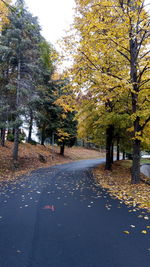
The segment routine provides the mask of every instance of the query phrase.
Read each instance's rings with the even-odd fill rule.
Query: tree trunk
[[[113,125],[110,125],[106,130],[106,159],[105,170],[107,170],[111,171],[112,163],[112,146],[113,136],[113,132],[114,128]]]
[[[17,113],[16,120],[16,124],[18,124],[18,123],[17,119],[19,118],[18,111],[19,106],[20,90],[21,73],[21,63],[20,58],[18,62],[18,66],[17,73],[18,71],[17,78],[17,84],[16,99],[16,109]],[[13,162],[18,161],[18,157],[19,141],[19,126],[16,126],[14,129],[14,143],[13,152],[12,157],[13,155]]]
[[[134,123],[134,137],[135,139],[133,141],[133,153],[132,170],[132,177],[131,182],[132,184],[136,184],[140,182],[140,151],[141,141],[137,139],[136,138],[136,133],[140,132],[141,127],[139,123],[139,117],[137,117]]]
[[[14,140],[13,155],[13,161],[17,161],[18,159],[18,155],[19,141],[19,128],[15,128]]]
[[[140,150],[141,140],[137,139],[136,138],[136,133],[140,132],[141,128],[140,123],[140,119],[141,118],[137,117],[134,122],[134,132],[133,149],[133,153],[132,170],[132,177],[131,182],[132,184],[136,184],[140,182]]]
[[[31,108],[30,110],[30,117],[29,126],[28,139],[28,143],[30,143],[32,139],[31,137],[32,135],[33,121],[33,113]]]
[[[121,160],[120,159],[120,139],[121,138],[117,137],[117,161]]]
[[[42,129],[41,138],[41,145],[44,145],[45,139],[45,125]]]
[[[6,130],[7,129],[3,128],[1,130],[1,146],[3,146],[4,148],[5,144],[5,140]]]
[[[60,155],[64,156],[65,145],[64,142],[61,146],[60,144]]]
[[[133,155],[132,170],[132,181],[131,179],[132,184],[138,184],[140,181],[140,147],[141,141],[136,139],[133,142]]]
[[[141,134],[140,118],[137,115],[138,107],[139,87],[137,68],[138,64],[137,58],[138,56],[138,42],[137,38],[135,38],[134,30],[132,25],[130,29],[130,73],[130,77],[133,89],[131,93],[132,101],[132,114],[135,115],[134,128],[133,139],[134,137],[133,144],[133,153],[132,172],[131,184],[136,184],[140,182],[140,147],[141,141],[137,139],[136,138],[137,133]]]
[[[114,143],[112,141],[111,148],[111,162],[113,165],[114,161]]]
[[[125,151],[123,149],[123,153],[122,151],[123,155],[122,159],[125,160]]]

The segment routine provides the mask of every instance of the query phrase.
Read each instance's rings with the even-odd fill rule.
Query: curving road
[[[30,176],[22,178],[14,183],[5,183],[1,185],[0,202],[0,266],[3,267],[150,267],[150,229],[145,227],[150,225],[149,215],[142,211],[137,211],[127,207],[116,199],[112,199],[107,192],[99,187],[95,182],[90,169],[103,161],[96,158],[96,160],[86,160],[33,171]],[[142,234],[141,231],[147,229],[148,234]],[[124,231],[129,231],[129,234],[125,234]]]

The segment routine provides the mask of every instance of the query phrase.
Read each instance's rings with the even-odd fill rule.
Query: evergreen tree
[[[41,40],[40,29],[36,19],[29,13],[25,7],[25,4],[23,0],[18,0],[15,5],[15,12],[10,10],[8,18],[9,18],[9,23],[2,29],[0,52],[1,64],[3,65],[4,69],[2,73],[3,80],[6,76],[7,85],[5,86],[5,90],[8,90],[10,95],[12,96],[10,104],[7,98],[7,100],[11,111],[10,117],[13,117],[13,121],[12,125],[15,129],[14,140],[13,159],[17,161],[18,157],[19,129],[22,123],[21,118],[25,111],[25,108],[29,102],[34,92],[35,85],[38,73],[39,57],[39,44]]]

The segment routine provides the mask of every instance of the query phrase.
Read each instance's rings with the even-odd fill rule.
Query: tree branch
[[[141,80],[142,76],[146,70],[147,71],[149,68],[150,70],[150,67],[147,67],[147,64],[139,74],[138,77],[138,84]]]
[[[145,121],[145,122],[141,127],[141,129],[142,131],[150,120],[150,117],[148,117]]]
[[[119,46],[125,50],[129,53],[130,53],[130,50],[123,46],[119,44],[119,43],[115,41],[111,38],[110,39],[111,41],[115,43],[115,44]]]
[[[148,51],[140,57],[140,60],[146,56],[146,55],[150,53],[150,50]]]
[[[139,85],[139,88],[145,84],[146,83],[150,81],[150,78],[145,80]]]
[[[145,35],[149,32],[147,30],[143,33],[143,37],[142,35],[141,40],[138,45],[137,55],[137,57],[139,53],[143,42],[146,38],[147,39],[150,34],[147,36]]]
[[[127,55],[122,52],[119,50],[116,51],[118,52],[123,56],[130,62],[131,62]]]
[[[80,51],[87,59],[95,68],[96,70],[100,70],[89,58],[83,51]]]
[[[0,0],[1,1],[3,2],[5,6],[9,8],[11,11],[15,12],[15,8],[11,7],[11,5],[9,5],[6,1],[2,0]]]

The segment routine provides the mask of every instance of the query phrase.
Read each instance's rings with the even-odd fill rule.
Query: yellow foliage
[[[11,0],[5,0],[6,4],[0,0],[0,32],[2,29],[3,25],[9,22],[7,16],[9,10],[7,4],[10,4],[11,2]]]
[[[148,44],[150,40],[149,31],[149,15],[144,8],[143,0],[135,1],[131,6],[131,1],[107,0],[96,1],[88,0],[76,0],[76,14],[72,32],[64,39],[67,55],[70,53],[72,57],[72,66],[69,72],[71,79],[73,89],[77,97],[77,102],[76,106],[79,112],[79,136],[86,136],[89,132],[95,134],[94,123],[95,117],[104,113],[103,120],[97,120],[102,126],[106,126],[117,121],[118,117],[118,113],[125,113],[130,114],[130,121],[131,125],[129,131],[134,132],[133,136],[143,141],[148,142],[142,128],[150,114],[150,105],[149,107],[150,96],[148,92],[150,71],[149,48]],[[137,39],[138,47],[137,60],[131,64],[135,55],[131,51],[131,44]],[[141,127],[138,133],[134,123],[139,117],[139,127]],[[134,68],[136,68],[137,78],[133,80],[132,73]],[[127,124],[124,120],[120,125]],[[114,112],[113,116],[109,115]],[[117,120],[115,120],[115,112]],[[135,106],[133,109],[133,102]],[[89,108],[91,104],[92,108]]]
[[[63,108],[64,112],[70,112],[68,111],[72,112],[74,110],[74,106],[72,105],[71,104],[72,100],[73,100],[71,96],[69,95],[65,96],[67,95],[63,95],[59,97],[55,102],[55,104],[61,106]]]
[[[62,129],[58,129],[57,132],[57,134],[59,137],[58,141],[61,142],[65,141],[63,140],[68,140],[70,138],[70,134],[66,132]]]

